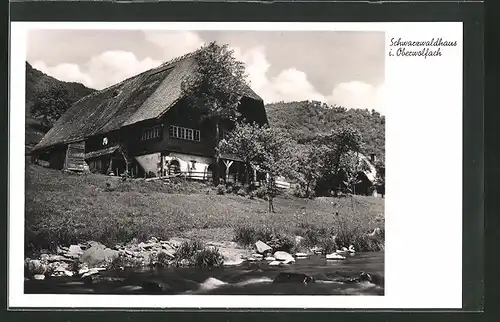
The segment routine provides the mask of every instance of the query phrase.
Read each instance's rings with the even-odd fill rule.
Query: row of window
[[[170,129],[169,134],[171,138],[175,138],[199,142],[200,140],[200,132],[201,131],[192,129],[176,126],[170,126]]]
[[[157,126],[143,130],[141,139],[143,140],[147,140],[157,138],[161,136],[161,126]]]
[[[177,126],[170,126],[169,131],[170,138],[174,138],[200,142],[200,130],[191,129]],[[158,138],[161,136],[161,132],[162,130],[161,126],[157,126],[143,130],[141,138],[143,140],[148,140]]]

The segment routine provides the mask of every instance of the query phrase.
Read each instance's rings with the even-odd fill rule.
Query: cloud
[[[167,61],[179,56],[183,55],[198,49],[204,44],[204,42],[197,33],[189,31],[161,31],[147,30],[143,32],[146,40],[162,48],[164,54],[163,59]]]
[[[266,57],[264,47],[255,47],[243,53],[239,47],[233,48],[235,53],[235,57],[239,60],[245,63],[249,81],[251,86],[266,102],[304,100],[323,100],[324,102],[325,97],[317,91],[307,78],[307,74],[295,68],[289,68],[282,71],[274,77],[269,77],[268,72],[271,65]]]
[[[86,74],[81,71],[79,66],[75,64],[65,63],[60,64],[56,66],[50,67],[46,65],[44,61],[36,61],[31,65],[35,68],[59,80],[70,82],[77,82],[89,86],[92,84],[92,80],[90,76]]]
[[[119,51],[106,51],[97,56],[92,57],[90,61],[86,63],[89,77],[90,76],[94,83],[95,88],[100,89],[110,86],[130,77],[155,67],[159,66],[161,62],[152,59],[148,57],[142,60],[138,60],[136,56],[131,52]]]
[[[262,46],[257,46],[244,51],[239,47],[232,47],[236,58],[245,63],[249,81],[251,86],[266,102],[308,100],[316,100],[349,108],[374,109],[382,113],[384,111],[382,102],[383,86],[378,87],[359,81],[351,81],[338,84],[328,93],[320,93],[310,80],[307,73],[293,66],[287,68],[270,75],[271,64],[266,55],[266,48]],[[133,52],[116,50],[103,52],[93,56],[83,65],[64,63],[54,66],[48,66],[44,61],[37,61],[33,63],[34,67],[58,79],[65,81],[79,82],[89,87],[100,89],[113,85],[127,78],[159,65],[163,62],[193,51],[201,47],[204,43],[203,39],[195,32],[185,31],[143,31],[146,40],[161,48],[163,55],[156,60],[148,57],[139,60]]]
[[[328,103],[339,105],[348,108],[353,108],[366,109],[370,110],[374,109],[383,114],[384,114],[383,101],[384,89],[384,85],[376,87],[370,84],[359,81],[352,81],[350,82],[340,83],[333,89],[332,93],[328,98]]]
[[[48,66],[42,61],[33,62],[33,67],[40,70],[49,75],[63,81],[78,82],[82,83],[88,87],[98,89],[102,89],[117,83],[125,79],[157,66],[162,63],[147,57],[140,61],[132,52],[120,51],[107,51],[93,57],[81,67],[76,64],[65,63],[54,66]]]
[[[305,72],[293,67],[280,71],[277,76],[271,77],[268,74],[271,64],[267,59],[264,47],[256,47],[244,52],[238,47],[234,47],[235,57],[239,60],[245,63],[250,85],[266,102],[308,100],[313,100],[325,102],[334,105],[340,105],[347,108],[374,109],[382,113],[384,111],[382,102],[383,94],[383,86],[376,87],[370,84],[359,81],[353,81],[341,83],[335,86],[329,95],[324,95],[318,91],[308,78]]]

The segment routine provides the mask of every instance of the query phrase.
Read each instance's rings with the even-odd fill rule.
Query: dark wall
[[[66,153],[67,145],[62,145],[64,146],[57,147],[51,150],[48,155],[48,160],[51,168],[62,170],[64,168]]]
[[[255,122],[261,125],[268,124],[268,120],[265,108],[263,101],[251,99],[251,98],[244,97],[241,101],[241,104],[239,109],[246,122],[251,123]]]
[[[156,121],[152,120],[136,124],[122,129],[122,137],[128,142],[129,152],[132,155],[140,155],[157,152],[171,151],[206,156],[212,156],[214,152],[215,140],[215,127],[210,122],[201,120],[201,118],[194,116],[186,111],[179,105],[173,108],[161,119]],[[200,142],[170,137],[169,131],[171,125],[183,127],[200,131]],[[142,131],[147,128],[155,126],[156,124],[162,127],[160,138],[146,140],[141,140]]]
[[[117,145],[119,142],[119,133],[118,131],[114,131],[105,134],[89,137],[86,139],[85,146],[85,151],[86,153],[94,151],[99,150],[112,146]],[[106,145],[103,144],[103,140],[105,137],[108,141]]]
[[[216,143],[216,127],[214,122],[204,119],[198,111],[190,108],[180,101],[177,105],[170,109],[161,119],[144,121],[107,134],[91,137],[86,140],[86,153],[125,142],[130,156],[142,155],[151,153],[168,151],[205,156],[213,156]],[[240,107],[240,111],[247,122],[256,122],[259,124],[267,124],[267,118],[263,102],[261,101],[248,98],[243,98]],[[169,130],[172,125],[198,130],[200,131],[200,142],[170,137]],[[142,132],[145,129],[157,125],[161,126],[162,128],[160,137],[147,140],[141,140]],[[234,125],[228,122],[221,122],[220,126],[221,134],[225,130],[230,130]],[[106,136],[108,140],[108,144],[104,147],[103,140]]]

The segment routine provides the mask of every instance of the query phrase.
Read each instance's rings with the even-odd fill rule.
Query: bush
[[[254,227],[240,226],[235,229],[235,234],[234,241],[244,246],[248,246],[252,245],[259,240],[267,244],[272,247],[274,251],[283,251],[290,252],[295,246],[295,240],[293,236],[282,231],[264,226],[260,227]]]
[[[322,254],[329,254],[335,252],[338,248],[339,250],[339,246],[336,241],[332,236],[328,237],[325,236],[320,239],[317,245],[321,250]]]
[[[292,186],[291,191],[292,195],[299,198],[305,198],[312,197],[313,194],[314,196],[314,192],[313,192],[310,193],[311,197],[310,195],[309,197],[305,189],[302,185],[297,184]]]
[[[266,241],[266,242],[269,246],[273,248],[274,251],[281,251],[290,252],[295,249],[295,241],[294,237],[288,234],[280,232],[274,232],[270,240]]]
[[[256,188],[256,189],[252,191],[252,196],[263,199],[267,200],[267,190],[265,186],[262,185]]]
[[[185,266],[208,267],[217,267],[222,266],[223,262],[223,257],[220,253],[218,249],[213,247],[207,247],[200,241],[195,240],[193,241],[183,242],[179,247],[174,255],[175,257],[172,263],[175,267]]]
[[[304,246],[312,247],[317,246],[325,239],[331,239],[333,235],[333,231],[331,227],[319,227],[315,225],[302,224],[299,229],[298,234],[304,237],[303,242]]]
[[[248,246],[252,245],[259,240],[266,242],[271,240],[273,236],[273,231],[271,228],[263,226],[264,227],[240,226],[235,229],[235,234],[234,241],[244,246]]]
[[[235,234],[234,241],[244,246],[252,245],[252,244],[256,242],[256,230],[252,227],[248,227],[245,226],[241,227],[237,227],[235,230]]]
[[[216,248],[210,247],[212,248],[205,248],[198,252],[197,253],[194,260],[194,266],[199,267],[219,267],[223,265],[224,259],[217,248]]]
[[[301,245],[308,248],[316,247],[320,247],[324,253],[330,253],[336,250],[353,245],[356,251],[378,251],[384,248],[384,234],[382,229],[380,234],[374,236],[370,236],[355,219],[348,219],[348,217],[337,214],[335,222],[332,226],[319,226],[311,224],[300,224],[296,231],[297,235],[304,237]]]
[[[226,192],[226,188],[223,184],[219,184],[216,188],[216,193],[219,195],[224,195]]]
[[[161,251],[157,253],[151,253],[149,259],[149,265],[152,267],[157,267],[161,268],[170,266],[171,262],[171,258],[166,252],[162,251]]]

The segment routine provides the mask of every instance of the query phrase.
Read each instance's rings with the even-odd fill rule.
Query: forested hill
[[[39,141],[48,130],[50,126],[43,125],[39,118],[34,116],[31,109],[36,100],[44,97],[48,99],[51,95],[50,90],[58,87],[64,95],[60,98],[70,104],[95,91],[94,89],[88,88],[82,84],[74,82],[67,82],[61,81],[42,72],[34,68],[26,61],[26,85],[25,116],[26,123],[25,142],[27,151],[39,142]]]
[[[362,133],[365,154],[375,153],[378,160],[385,160],[385,117],[378,112],[358,109],[349,109],[327,105],[328,104],[312,101],[298,101],[293,102],[281,102],[266,104],[266,109],[270,125],[276,127],[283,129],[290,133],[299,143],[306,143],[320,133],[325,133],[339,126],[346,125],[350,125],[355,127]]]
[[[69,98],[71,101],[75,101],[95,91],[95,90],[87,87],[80,83],[72,82],[67,82],[61,81],[42,72],[34,68],[26,61],[26,117],[30,117],[31,115],[30,109],[33,104],[35,98],[39,92],[45,91],[52,87],[61,86],[69,92]]]

